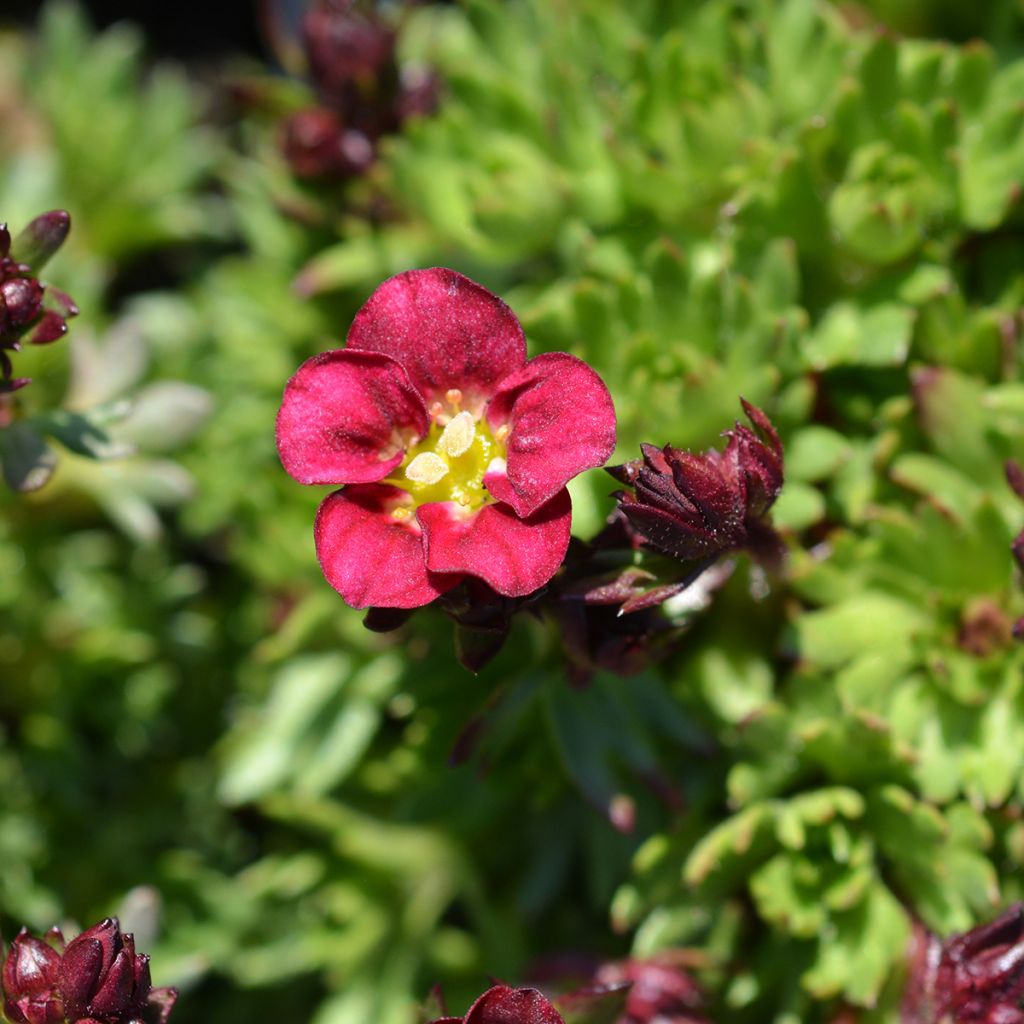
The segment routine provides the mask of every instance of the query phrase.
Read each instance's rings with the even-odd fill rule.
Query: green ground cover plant
[[[1011,1021],[990,1008],[907,1009],[918,949],[979,926],[1024,897],[1024,721],[1021,556],[1024,443],[1024,55],[1020,4],[837,5],[818,0],[520,0],[384,6],[398,56],[355,97],[319,90],[284,28],[276,61],[225,57],[211,69],[161,63],[129,24],[96,31],[80,7],[56,0],[30,25],[0,31],[0,220],[17,233],[43,211],[68,210],[72,230],[38,275],[79,309],[57,343],[1,350],[27,385],[0,397],[0,922],[4,938],[61,923],[69,935],[112,913],[153,958],[154,983],[180,988],[174,1022],[284,1020],[327,1024],[411,1024],[436,983],[451,1011],[462,1015],[493,979],[561,994],[576,988],[566,955],[623,963],[673,955],[703,1003],[670,1019],[763,1022]],[[340,345],[358,309],[391,274],[448,266],[502,297],[522,323],[532,354],[562,352],[584,359],[608,385],[619,419],[613,466],[639,460],[641,443],[699,452],[722,446],[746,399],[779,431],[786,479],[769,514],[783,557],[730,547],[692,586],[644,614],[634,657],[606,657],[595,644],[632,618],[612,615],[573,649],[559,617],[515,614],[506,643],[474,676],[465,609],[427,607],[392,632],[370,631],[322,578],[311,529],[324,488],[299,486],[281,469],[273,429],[285,384],[303,360]],[[570,481],[575,538],[599,536],[624,484],[594,468]],[[366,110],[359,160],[314,167],[295,126],[334,132],[353,109]],[[568,1002],[555,1004],[566,1021],[652,1020]],[[666,563],[636,559],[658,578]],[[970,963],[970,943],[946,951]]]

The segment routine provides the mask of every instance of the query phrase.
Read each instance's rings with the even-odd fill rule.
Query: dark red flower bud
[[[77,307],[65,293],[43,286],[34,273],[60,246],[69,231],[70,219],[66,211],[51,211],[34,219],[12,245],[7,225],[0,224],[0,394],[10,393],[30,382],[27,378],[14,379],[11,361],[3,350],[17,351],[23,341],[33,344],[47,344],[60,338],[67,330],[66,320],[78,313]]]
[[[912,938],[910,973],[904,996],[901,1015],[902,1024],[937,1024],[948,1021],[952,1024],[1024,1024],[1024,904],[1017,904],[994,921],[943,941],[919,925]]]
[[[513,988],[503,985],[495,985],[477,999],[463,1018],[451,1017],[438,1018],[432,1024],[564,1024],[563,1018],[549,1001],[538,990],[530,988]]]
[[[53,210],[35,217],[23,230],[13,245],[13,250],[18,260],[32,267],[37,273],[63,244],[70,230],[71,222],[69,214],[63,210]]]
[[[1008,484],[1017,496],[1024,500],[1024,469],[1015,460],[1008,460],[1005,464],[1005,473]],[[1024,572],[1024,529],[1015,538],[1011,544],[1011,552],[1020,569]],[[1014,625],[1012,629],[1012,635],[1017,639],[1024,639],[1024,618],[1020,618]]]
[[[343,179],[362,175],[374,162],[380,137],[397,131],[405,117],[432,112],[436,105],[439,84],[434,74],[416,69],[400,69],[397,60],[397,32],[370,8],[346,0],[316,0],[301,21],[302,42],[318,107],[292,115],[282,127],[281,146],[296,174],[307,179]]]
[[[60,964],[58,987],[69,1024],[88,1024],[95,1019],[111,1024],[164,1024],[174,1004],[176,993],[173,989],[155,989],[151,987],[148,957],[136,954],[133,936],[121,933],[117,919],[108,918],[88,930],[69,943]]]
[[[712,450],[700,455],[667,446],[663,449],[642,444],[643,459],[611,469],[613,477],[634,487],[634,494],[620,493],[619,506],[628,524],[649,547],[682,561],[710,558],[724,551],[745,547],[766,558],[775,557],[778,541],[764,517],[780,492],[783,481],[783,452],[779,436],[763,411],[740,399],[755,430],[738,424],[728,433],[729,441],[723,452]]]
[[[23,930],[13,941],[3,966],[2,979],[5,1014],[16,1024],[55,1024],[64,1020],[63,1008],[57,990],[57,980],[61,957],[59,951],[48,943]]]
[[[311,179],[333,177],[344,178],[357,176],[365,172],[374,161],[376,154],[373,144],[363,132],[345,128],[337,114],[322,108],[312,108],[294,113],[282,124],[281,148],[293,171],[301,177]]]
[[[1024,469],[1014,460],[1011,459],[1006,461],[1004,468],[1007,481],[1011,488],[1017,496],[1024,500]]]
[[[431,70],[418,68],[403,68],[400,77],[400,91],[398,99],[398,117],[401,122],[411,117],[430,115],[437,107],[440,90],[440,80],[437,74]]]
[[[35,325],[30,329],[24,339],[27,343],[37,345],[48,344],[57,340],[67,333],[67,324],[64,318],[54,311],[50,310],[45,312]]]
[[[36,279],[29,277],[12,277],[0,284],[0,335],[18,332],[30,324],[41,313],[44,290]]]
[[[359,92],[379,88],[381,79],[394,79],[398,76],[395,61],[396,33],[376,18],[355,10],[352,3],[327,0],[306,14],[302,24],[302,36],[314,85],[324,103],[337,109],[348,110]]]

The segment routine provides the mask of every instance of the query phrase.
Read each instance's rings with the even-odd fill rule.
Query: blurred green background
[[[1003,481],[1003,460],[1024,457],[1024,390],[1020,370],[1024,260],[1024,5],[1017,1],[832,4],[810,0],[470,0],[399,11],[402,62],[436,69],[443,84],[437,113],[408,121],[364,179],[325,187],[296,181],[276,146],[279,116],[308,100],[308,85],[277,70],[251,19],[214,49],[119,23],[99,32],[79,5],[52,2],[0,31],[0,217],[16,229],[45,208],[68,208],[74,230],[44,277],[73,295],[82,311],[62,343],[18,355],[20,417],[35,422],[72,410],[102,427],[110,443],[90,457],[60,448],[54,479],[31,495],[0,490],[0,915],[3,933],[118,914],[154,959],[155,982],[183,987],[175,1022],[281,1020],[334,1024],[405,1024],[435,981],[459,1013],[493,975],[517,982],[534,959],[565,950],[613,956],[680,946],[695,949],[716,1020],[827,1021],[848,1004],[866,1021],[894,1021],[910,920],[944,933],[965,929],[1023,893],[1024,695],[1010,625],[1024,610],[1009,548],[1024,511]],[[396,635],[370,634],[320,577],[311,524],[323,490],[295,485],[278,465],[271,428],[284,382],[305,357],[339,343],[355,310],[389,273],[440,263],[495,289],[522,318],[532,351],[569,350],[588,360],[610,385],[620,415],[619,460],[634,457],[640,441],[706,448],[739,413],[739,394],[767,409],[787,444],[787,485],[774,516],[791,546],[786,570],[770,578],[743,560],[666,660],[629,680],[599,674],[586,690],[567,686],[556,635],[537,622],[519,622],[510,647],[476,679],[454,661],[450,623],[428,609]],[[613,482],[597,470],[573,484],[576,534],[593,534],[609,509]],[[471,757],[453,765],[451,751],[470,723],[479,728]],[[624,800],[637,807],[631,835],[610,824]]]

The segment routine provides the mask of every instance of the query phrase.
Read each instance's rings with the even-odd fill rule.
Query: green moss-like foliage
[[[719,1021],[827,1021],[848,1004],[866,1021],[895,1021],[912,921],[944,934],[969,928],[1020,895],[1024,850],[1024,656],[1009,635],[1024,606],[1009,547],[1024,511],[1002,478],[1005,459],[1024,456],[1020,339],[1024,273],[1024,62],[1012,60],[1014,26],[992,23],[992,44],[900,37],[850,9],[821,2],[476,0],[416,10],[403,24],[403,53],[440,71],[441,108],[388,140],[369,178],[330,192],[294,183],[275,147],[273,123],[247,110],[228,120],[210,98],[232,90],[145,68],[125,30],[93,35],[73,7],[49,7],[36,33],[0,37],[0,110],[12,130],[0,153],[0,215],[16,224],[53,205],[71,210],[75,229],[48,273],[83,309],[61,352],[26,353],[28,416],[83,415],[137,452],[62,450],[53,481],[31,498],[0,494],[0,913],[5,929],[120,911],[154,957],[156,983],[184,986],[175,1020],[404,1024],[436,980],[459,1010],[494,976],[517,982],[535,957],[572,949],[610,955],[691,947]],[[576,352],[603,374],[620,412],[620,459],[633,458],[641,441],[707,448],[739,413],[739,394],[767,410],[787,447],[787,483],[773,515],[790,548],[785,569],[770,576],[743,560],[665,659],[633,679],[598,675],[587,690],[567,685],[555,638],[530,621],[477,680],[456,665],[448,622],[427,611],[391,638],[369,634],[319,577],[310,535],[318,495],[287,480],[275,458],[272,423],[285,379],[305,356],[339,342],[356,307],[388,273],[434,264],[451,265],[501,294],[522,318],[532,349]],[[594,532],[609,508],[610,479],[595,471],[574,486],[577,533]],[[141,423],[119,399],[143,397]],[[929,30],[923,2],[907,30]]]

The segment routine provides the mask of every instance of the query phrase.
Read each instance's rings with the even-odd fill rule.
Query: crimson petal
[[[380,352],[400,362],[427,401],[442,398],[449,389],[460,389],[469,408],[491,396],[497,383],[524,364],[526,356],[525,338],[517,318],[505,303],[481,286],[455,271],[442,268],[409,271],[392,277],[379,286],[358,313],[347,336],[347,349]]]
[[[466,515],[455,503],[434,503],[421,506],[416,515],[423,528],[427,567],[432,572],[470,574],[483,580],[500,594],[510,597],[526,596],[549,581],[560,565],[568,546],[571,522],[571,501],[567,490],[563,489],[549,502],[530,517],[521,519],[509,506],[500,503],[487,505],[474,514]]]
[[[381,484],[366,484],[347,487],[328,496],[320,506],[315,522],[314,533],[318,558],[326,579],[351,607],[415,608],[427,604],[459,582],[460,576],[441,576],[427,571],[420,530],[413,520],[398,521],[391,514],[397,506],[410,504],[409,495],[401,489]]]
[[[294,479],[305,484],[371,483],[382,479],[402,460],[405,440],[426,435],[428,428],[426,409],[402,367],[389,357],[373,353],[334,349],[307,360],[287,383],[276,425],[277,446],[283,466]]]
[[[611,396],[600,377],[584,361],[565,353],[548,353],[536,357],[501,382],[487,409],[488,422],[496,430],[507,423],[510,429],[507,444],[507,471],[485,481],[495,498],[512,506],[520,516],[529,515],[555,495],[568,481],[583,471],[603,464],[615,448],[616,418]]]
[[[563,1018],[539,990],[529,988],[514,989],[502,984],[491,988],[476,1000],[465,1017],[465,1024],[564,1024]]]

